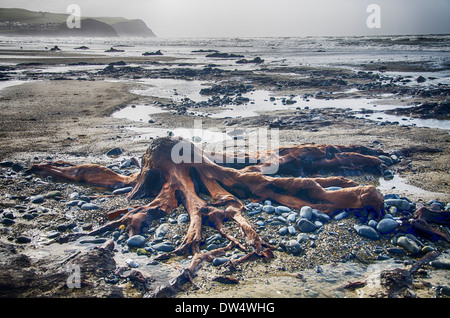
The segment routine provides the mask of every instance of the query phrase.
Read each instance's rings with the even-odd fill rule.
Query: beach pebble
[[[315,224],[310,221],[306,219],[300,219],[297,223],[297,228],[298,228],[300,232],[309,233],[307,232],[312,232],[316,230],[316,228]]]
[[[213,266],[219,266],[229,261],[230,261],[230,259],[226,257],[216,257],[218,258],[214,258],[213,263],[212,261]]]
[[[121,155],[123,151],[122,150],[122,149],[117,147],[115,148],[114,148],[110,150],[105,154],[108,156],[113,157]]]
[[[126,263],[129,267],[136,268],[140,266],[140,264],[132,259],[128,259],[127,258]]]
[[[296,233],[295,227],[293,226],[288,226],[287,229],[289,234],[291,235],[295,235]]]
[[[189,215],[185,213],[180,214],[177,218],[177,223],[180,224],[189,222]]]
[[[288,231],[288,228],[286,227],[281,227],[278,231],[279,235],[283,235],[281,236],[287,235]]]
[[[44,200],[44,196],[42,195],[38,195],[31,198],[31,203],[38,204],[43,202]]]
[[[114,195],[118,195],[128,193],[132,191],[133,189],[133,187],[124,187],[126,188],[122,188],[114,190],[113,193]]]
[[[431,261],[430,264],[432,266],[435,268],[440,269],[444,269],[449,270],[450,268],[450,261],[433,260],[435,261]]]
[[[421,250],[421,253],[424,254],[426,254],[430,252],[435,251],[435,248],[431,247],[433,246],[426,245],[428,246],[424,246]]]
[[[384,201],[385,205],[390,206],[395,206],[398,210],[409,211],[411,207],[411,205],[407,200],[401,199],[388,199]]]
[[[146,238],[141,235],[135,235],[131,237],[126,241],[126,244],[130,247],[137,247],[139,248],[144,246],[146,242]]]
[[[293,239],[294,240],[289,240],[286,245],[286,246],[288,253],[295,255],[301,254],[302,248],[299,242],[298,241]]]
[[[78,205],[80,201],[78,200],[72,200],[70,201],[69,201],[65,203],[67,207],[71,207],[76,206]]]
[[[171,252],[176,249],[175,248],[171,243],[165,242],[161,242],[163,243],[158,243],[154,245],[151,246],[152,249],[157,251],[166,252]]]
[[[333,219],[337,221],[344,219],[346,216],[347,218],[348,213],[344,211],[345,212],[342,212],[334,216]]]
[[[274,213],[275,211],[275,207],[274,207],[271,205],[264,205],[262,209],[264,212],[269,213]]]
[[[46,193],[44,197],[47,198],[59,198],[57,197],[61,198],[62,197],[62,193],[60,191],[56,190],[52,191],[48,191],[50,192]]]
[[[415,254],[419,253],[421,249],[416,243],[415,241],[410,238],[405,236],[402,236],[397,239],[397,245],[401,247],[410,254],[414,255]]]
[[[163,223],[156,229],[155,234],[155,239],[159,240],[164,238],[164,237],[167,233],[169,229],[169,224],[165,223]]]
[[[275,213],[279,214],[291,212],[291,209],[289,207],[283,206],[279,206],[275,208]]]
[[[2,218],[1,223],[7,226],[10,225],[14,224],[15,222],[14,220],[7,218]]]
[[[99,206],[91,203],[85,203],[80,206],[80,208],[83,210],[98,210],[99,208]]]
[[[295,222],[298,215],[297,213],[293,212],[292,212],[288,214],[287,218],[286,218],[288,222]]]
[[[368,223],[368,227],[369,226],[375,229],[377,227],[378,223],[378,222],[374,220],[370,220]]]
[[[331,218],[326,214],[318,210],[314,209],[312,209],[312,212],[314,216],[315,217],[320,221],[323,223],[327,223]]]
[[[373,240],[378,240],[380,237],[378,233],[377,233],[375,229],[369,226],[363,225],[357,225],[356,224],[355,229],[358,234],[359,235],[365,238]]]
[[[18,237],[17,237],[16,241],[18,242],[16,243],[23,244],[29,243],[31,242],[31,238],[24,236],[20,236]]]
[[[387,249],[387,252],[394,255],[404,255],[405,253],[405,252],[402,248],[392,247]]]
[[[376,229],[379,232],[383,234],[391,233],[399,227],[399,224],[394,219],[390,218],[384,218],[377,224]]]
[[[312,208],[308,206],[303,206],[300,211],[300,218],[304,218],[310,220],[312,219],[313,215]]]

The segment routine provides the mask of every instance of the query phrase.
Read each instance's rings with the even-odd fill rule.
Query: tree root
[[[336,146],[305,144],[297,146],[280,148],[269,152],[267,161],[258,160],[252,165],[248,164],[240,170],[215,163],[210,156],[204,154],[190,142],[181,138],[166,137],[153,140],[143,156],[140,173],[125,177],[99,165],[82,165],[76,166],[63,162],[34,165],[28,172],[47,176],[51,176],[59,180],[78,182],[114,189],[132,185],[133,189],[126,197],[130,200],[150,197],[154,198],[148,205],[116,210],[108,213],[110,222],[90,233],[96,235],[124,225],[130,235],[138,234],[144,224],[148,224],[153,220],[169,213],[182,203],[190,217],[190,224],[182,243],[172,252],[161,255],[160,259],[168,258],[174,255],[193,256],[190,266],[164,290],[160,290],[155,296],[166,295],[178,289],[183,282],[190,281],[204,261],[209,261],[235,247],[247,252],[246,256],[239,260],[231,261],[227,266],[233,269],[238,263],[258,258],[266,260],[274,257],[270,250],[274,248],[262,240],[248,221],[242,214],[245,208],[242,199],[258,201],[269,199],[290,207],[298,209],[307,205],[331,215],[337,210],[346,209],[371,209],[379,220],[384,214],[384,197],[372,186],[361,186],[350,180],[340,176],[324,178],[303,177],[325,172],[335,174],[345,173],[349,171],[353,174],[368,171],[380,174],[381,161],[375,156],[382,153],[378,150],[359,146]],[[202,240],[202,224],[206,223],[216,228],[219,233],[230,241],[226,247],[204,253],[200,253]],[[234,221],[241,232],[245,242],[241,241],[227,232],[223,224],[230,220]],[[296,177],[275,177],[263,174],[266,167],[274,164],[278,165],[278,174],[288,174]],[[184,161],[175,163],[172,158],[174,149],[182,150]],[[211,198],[208,202],[201,198],[198,193],[204,193]],[[328,187],[341,187],[337,190],[327,190]],[[216,154],[215,158],[226,156]]]

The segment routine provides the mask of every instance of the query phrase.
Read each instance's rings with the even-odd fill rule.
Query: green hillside
[[[137,19],[132,20],[121,17],[81,17],[81,29],[69,29],[66,24],[69,14],[44,12],[36,12],[23,9],[12,8],[12,9],[0,8],[0,35],[17,36],[107,36],[111,37],[120,36],[128,36],[151,37],[155,36],[151,29],[148,28],[144,21]]]

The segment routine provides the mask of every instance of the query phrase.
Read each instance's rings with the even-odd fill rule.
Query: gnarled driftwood
[[[253,249],[245,257],[228,265],[255,258],[269,259],[274,256],[271,252],[272,247],[261,239],[242,213],[245,207],[241,200],[246,199],[259,201],[269,199],[292,208],[300,208],[307,205],[329,214],[341,209],[371,209],[379,219],[384,214],[384,198],[374,186],[360,186],[355,182],[341,176],[323,177],[298,177],[327,171],[336,174],[346,171],[365,171],[380,172],[381,161],[376,156],[380,151],[360,146],[337,146],[306,144],[276,149],[278,156],[269,156],[269,160],[237,169],[217,164],[192,143],[181,138],[166,137],[152,140],[143,158],[140,173],[125,177],[99,165],[74,165],[63,163],[36,164],[31,168],[30,172],[67,181],[79,182],[113,189],[133,185],[133,189],[128,195],[129,200],[150,197],[155,197],[149,204],[110,212],[108,217],[113,220],[90,234],[96,234],[125,225],[130,235],[139,233],[142,225],[175,209],[181,203],[190,215],[190,225],[182,243],[175,250],[160,257],[165,258],[174,255],[194,255],[191,264],[173,285],[161,290],[160,296],[177,289],[181,282],[189,281],[201,265],[203,261],[222,254],[234,247],[247,251],[250,245]],[[231,242],[226,247],[204,253],[199,252],[202,241],[202,227],[205,223],[214,226],[220,234]],[[228,220],[232,220],[237,224],[246,240],[247,248],[241,240],[227,233],[223,224]],[[273,164],[270,160],[278,160],[278,173],[294,175],[296,177],[274,177],[261,173],[267,165]],[[191,159],[176,164],[172,159],[172,150],[176,147],[184,151],[189,150]],[[200,192],[210,196],[209,203],[199,196]],[[339,187],[343,189],[332,191],[326,187]]]

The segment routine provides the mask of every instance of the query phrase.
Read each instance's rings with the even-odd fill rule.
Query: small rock
[[[6,226],[14,224],[15,222],[14,220],[7,218],[2,218],[1,223],[5,225]]]
[[[114,190],[113,193],[114,195],[118,195],[128,193],[132,191],[133,189],[133,187],[124,187],[126,188],[122,188]]]
[[[156,229],[155,234],[155,239],[160,240],[164,238],[167,233],[169,229],[169,224],[165,223],[163,223]]]
[[[140,248],[144,246],[146,242],[146,238],[144,236],[140,235],[134,235],[127,240],[126,243],[129,247],[135,247]]]
[[[416,79],[417,83],[422,83],[426,81],[426,78],[422,76],[420,76]]]
[[[136,268],[140,266],[140,264],[132,259],[127,259],[126,262],[127,265],[133,268]]]
[[[384,201],[385,205],[390,206],[395,206],[398,210],[409,211],[411,207],[410,203],[406,200],[400,199],[388,199]]]
[[[379,235],[374,228],[370,227],[371,226],[362,225],[358,226],[358,224],[355,228],[356,232],[361,236],[368,239],[374,240],[378,240],[380,237]]]
[[[16,239],[17,243],[24,244],[29,243],[31,242],[31,238],[29,238],[24,236],[20,236]]]
[[[387,252],[394,255],[404,255],[405,253],[405,251],[404,250],[400,248],[392,247],[393,248],[389,248],[388,247]]]
[[[413,255],[419,253],[421,249],[420,248],[416,243],[416,242],[408,237],[404,236],[400,236],[397,241],[397,245],[401,247],[409,253]]]
[[[78,205],[80,201],[78,200],[73,200],[66,202],[66,206],[69,207],[77,206]]]
[[[225,257],[216,257],[218,258],[214,258],[213,263],[212,261],[213,266],[219,266],[229,261],[230,261],[230,259]]]
[[[433,260],[435,261],[431,261],[430,264],[432,266],[435,268],[440,269],[445,269],[449,270],[450,268],[450,261]]]
[[[286,246],[288,253],[295,255],[301,254],[302,248],[300,244],[297,240],[289,240],[289,241],[286,245]]]
[[[264,212],[269,213],[274,213],[275,211],[275,207],[274,207],[271,205],[264,205],[262,209]]]
[[[291,209],[289,207],[283,206],[277,206],[275,212],[278,214],[283,214],[281,213],[291,212]]]
[[[122,154],[123,153],[122,149],[115,147],[117,148],[114,148],[108,151],[106,155],[112,157],[116,157]]]
[[[294,235],[296,234],[296,230],[295,230],[294,226],[288,226],[287,228],[288,232],[290,235]]]
[[[189,215],[185,213],[180,214],[177,218],[177,223],[180,224],[189,222]]]
[[[164,252],[171,252],[176,249],[175,248],[172,244],[165,242],[161,242],[163,243],[158,243],[154,245],[151,246],[153,250]]]
[[[147,250],[143,248],[139,248],[136,250],[136,254],[140,256],[144,255],[145,256],[149,256],[151,255],[151,251]]]
[[[326,214],[322,212],[315,209],[312,210],[314,216],[320,221],[323,223],[327,223],[332,218]]]
[[[42,195],[38,195],[31,198],[31,203],[38,204],[43,202],[44,200],[44,196]]]
[[[294,212],[290,213],[287,217],[287,221],[290,222],[295,222],[298,214]]]
[[[312,232],[316,230],[316,228],[315,224],[310,221],[306,219],[300,219],[297,223],[297,228],[298,228],[300,232],[309,233],[307,232]]]
[[[36,217],[35,216],[29,213],[26,213],[22,215],[22,219],[23,218],[27,220],[32,220]]]
[[[62,197],[62,193],[60,191],[54,190],[56,191],[51,191],[45,194],[45,198],[53,198]]]
[[[82,204],[80,208],[83,210],[98,210],[99,208],[99,206],[91,203],[86,203]]]
[[[368,227],[369,226],[373,228],[376,229],[376,228],[378,224],[378,222],[374,220],[370,220],[368,223]]]
[[[279,235],[283,235],[281,236],[287,235],[288,231],[288,228],[286,227],[281,227],[278,231]]]
[[[57,231],[61,232],[65,232],[67,229],[67,225],[63,224],[61,224],[56,227]]]
[[[435,251],[435,248],[431,247],[433,246],[426,245],[428,246],[424,246],[421,250],[421,253],[424,254],[426,254],[430,252]]]
[[[376,229],[379,232],[383,234],[391,233],[399,227],[399,225],[394,219],[388,218],[384,218],[377,224]]]
[[[304,218],[308,220],[311,220],[313,216],[312,208],[309,206],[303,206],[300,211],[300,214],[299,214],[301,218]]]
[[[334,220],[338,221],[344,219],[346,216],[347,218],[348,213],[344,211],[340,213],[333,217]]]

